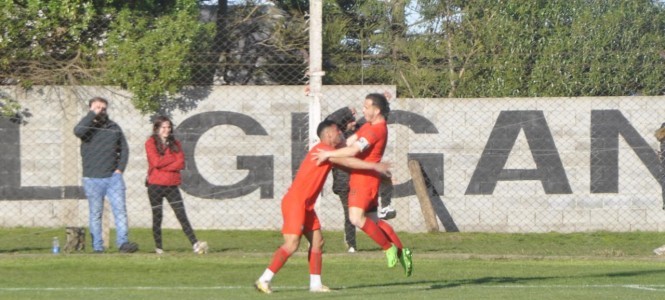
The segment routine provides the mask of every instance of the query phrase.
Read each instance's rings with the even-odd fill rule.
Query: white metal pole
[[[310,7],[309,32],[309,82],[310,88],[309,115],[309,149],[319,141],[316,135],[316,128],[321,120],[322,77],[325,73],[322,69],[322,16],[323,0],[310,0]]]

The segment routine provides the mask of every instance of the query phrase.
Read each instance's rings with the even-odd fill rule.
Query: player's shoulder
[[[361,126],[360,127],[356,132],[357,135],[361,135],[366,132],[369,131],[373,130],[372,126],[368,121]]]
[[[383,122],[376,124],[375,128],[376,127],[379,130],[383,131],[387,131],[387,122]]]
[[[377,134],[381,135],[382,134],[387,133],[387,126],[385,122],[380,122],[382,123],[373,124],[369,125],[366,129],[365,132],[367,132],[373,134]]]

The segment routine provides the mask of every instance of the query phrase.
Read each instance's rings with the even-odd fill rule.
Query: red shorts
[[[301,208],[297,208],[293,206],[288,206],[282,205],[282,213],[283,219],[282,234],[290,234],[301,235],[306,232],[310,232],[316,230],[320,230],[321,226],[315,210],[306,210]]]
[[[361,189],[355,188],[351,188],[349,192],[348,201],[348,207],[355,207],[363,209],[366,212],[376,211],[378,204],[378,188],[367,188]]]

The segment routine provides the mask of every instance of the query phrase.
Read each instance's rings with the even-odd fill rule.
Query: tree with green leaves
[[[19,0],[0,2],[0,27],[3,31],[0,37],[0,84],[19,84],[23,86],[58,84],[85,84],[99,77],[103,63],[98,53],[103,47],[98,30],[104,31],[109,22],[104,8],[95,7],[91,1],[60,1]]]
[[[133,93],[132,101],[135,107],[143,113],[154,112],[174,101],[177,93],[184,87],[192,82],[195,57],[210,43],[211,26],[206,26],[198,20],[198,7],[196,1],[187,0],[185,1],[174,1],[173,5],[157,8],[149,6],[139,7],[125,7],[119,10],[108,33],[108,45],[105,49],[108,63],[106,78],[110,83],[119,85]]]
[[[324,84],[395,84],[401,97],[419,98],[572,96],[661,95],[665,92],[662,82],[665,71],[665,9],[660,1],[648,0],[500,0],[325,0],[324,5]],[[117,85],[133,93],[133,104],[145,114],[176,104],[176,96],[189,86],[265,84],[303,84],[307,82],[308,39],[307,24],[309,0],[276,0],[268,4],[250,1],[230,6],[227,0],[220,1],[208,20],[203,20],[204,9],[199,0],[59,0],[10,0],[0,2],[2,33],[0,37],[0,84],[28,87],[35,85]]]
[[[662,83],[665,72],[665,13],[662,3],[649,0],[624,1],[618,0],[538,0],[530,1],[508,0],[413,0],[405,5],[411,10],[415,10],[416,23],[407,24],[399,17],[399,9],[404,6],[397,1],[366,0],[357,2],[358,7],[335,3],[328,4],[337,7],[326,14],[328,23],[325,30],[329,65],[327,79],[329,84],[370,83],[392,83],[397,85],[399,94],[408,97],[503,97],[649,95],[662,95],[665,91]],[[354,21],[362,18],[374,20],[366,23]],[[371,7],[383,7],[372,12]]]
[[[26,88],[35,85],[70,85],[103,84],[118,85],[132,92],[134,105],[143,113],[155,111],[183,87],[191,82],[190,78],[191,62],[200,45],[205,43],[205,26],[198,21],[199,12],[196,0],[174,0],[168,1],[146,0],[142,1],[98,0],[94,1],[17,0],[1,2],[0,9],[4,15],[0,22],[4,30],[0,44],[0,83],[5,84],[19,84]]]
[[[5,32],[0,37],[0,84],[18,84],[26,88],[36,85],[117,85],[133,93],[132,102],[142,113],[154,112],[174,105],[179,100],[177,95],[189,86],[221,84],[302,84],[306,82],[307,44],[306,2],[278,1],[274,6],[249,1],[230,7],[226,0],[220,2],[210,21],[202,20],[203,8],[199,0],[135,0],[131,1],[109,0],[15,0],[0,2],[0,9],[4,15],[0,20]]]

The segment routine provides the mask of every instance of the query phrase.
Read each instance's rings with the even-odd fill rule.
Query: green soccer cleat
[[[386,255],[388,266],[390,268],[392,268],[396,266],[398,258],[397,251],[398,253],[398,250],[393,244],[390,248],[384,251]]]
[[[400,262],[404,269],[406,277],[410,277],[412,275],[413,269],[412,253],[410,249],[408,248],[403,248],[402,250],[402,254],[399,258]]]

